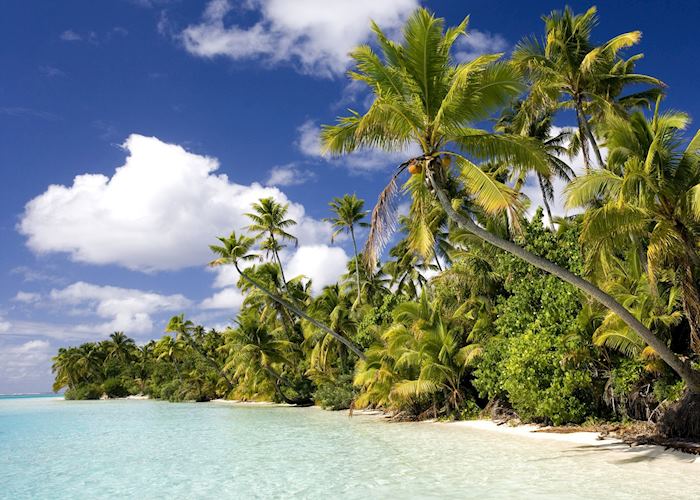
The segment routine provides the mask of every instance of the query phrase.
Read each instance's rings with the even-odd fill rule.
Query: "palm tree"
[[[117,360],[124,364],[128,363],[129,360],[132,359],[136,346],[133,340],[127,336],[122,332],[115,332],[110,335],[110,339],[107,343],[106,348],[107,354],[107,358],[109,358]]]
[[[372,347],[369,352],[368,360],[359,363],[355,379],[356,384],[364,387],[365,393],[357,404],[374,403],[402,408],[433,398],[433,411],[437,413],[436,402],[444,404],[444,413],[449,413],[458,408],[463,396],[461,381],[472,350],[472,345],[462,346],[456,329],[443,319],[440,311],[429,301],[424,290],[418,302],[405,302],[398,305],[393,311],[394,321],[383,333],[381,343]]]
[[[195,326],[193,322],[184,318],[184,314],[180,314],[172,317],[167,324],[165,331],[167,332],[176,333],[176,340],[183,341],[194,351],[198,353],[219,375],[225,382],[229,390],[233,390],[233,385],[220,365],[203,351],[201,347],[193,337],[193,334],[199,329],[204,330],[200,327]]]
[[[357,292],[357,299],[356,304],[360,305],[361,299],[361,290],[358,252],[354,229],[355,225],[362,227],[367,227],[370,225],[361,221],[368,213],[363,210],[364,204],[364,200],[357,198],[355,194],[351,195],[346,194],[341,198],[336,197],[329,204],[334,214],[334,217],[323,219],[332,224],[334,231],[331,237],[331,243],[341,233],[346,232],[350,233],[354,251]]]
[[[183,381],[179,366],[184,357],[186,345],[183,340],[174,338],[168,335],[166,335],[159,339],[154,348],[154,353],[158,360],[164,359],[172,364],[178,376],[181,385]]]
[[[55,375],[55,380],[53,386],[53,391],[56,392],[65,387],[72,389],[83,379],[84,375],[79,362],[82,356],[79,348],[73,347],[65,348],[61,347],[53,358],[52,371]]]
[[[210,249],[219,257],[210,262],[209,266],[216,266],[233,264],[241,277],[264,294],[282,306],[321,329],[346,346],[361,359],[365,357],[361,349],[348,339],[337,333],[327,326],[310,316],[287,300],[269,290],[258,281],[241,269],[239,265],[239,261],[249,261],[257,257],[249,252],[255,240],[243,235],[239,237],[233,231],[228,238],[218,237],[221,245],[211,245]]]
[[[518,134],[535,139],[541,143],[547,156],[546,170],[533,169],[541,191],[544,208],[548,217],[550,228],[555,228],[550,204],[554,202],[554,192],[553,179],[557,178],[568,182],[576,175],[569,165],[560,158],[565,154],[571,154],[564,145],[571,140],[571,133],[565,130],[553,135],[552,130],[552,114],[540,112],[534,117],[527,117],[523,120],[522,102],[519,102],[502,114],[496,126],[496,130],[507,133]],[[516,168],[513,173],[516,177],[514,189],[520,191],[525,182],[530,168]]]
[[[683,113],[659,113],[659,105],[650,121],[640,112],[635,113],[628,119],[610,116],[605,130],[606,144],[610,151],[607,168],[595,170],[571,183],[567,189],[567,206],[595,206],[586,212],[581,238],[594,258],[602,260],[631,244],[645,254],[643,261],[653,282],[655,273],[669,266],[679,277],[683,305],[690,327],[692,348],[700,354],[700,295],[697,288],[699,280],[700,258],[698,243],[700,237],[700,130],[696,133],[685,149],[681,149],[682,134],[690,119]]]
[[[427,279],[421,271],[434,270],[435,266],[431,266],[425,262],[421,262],[418,256],[408,248],[411,246],[407,237],[398,242],[388,253],[393,259],[386,262],[382,269],[391,279],[390,285],[395,288],[395,294],[404,295],[413,300],[417,299],[423,286],[427,283]]]
[[[245,214],[253,221],[247,228],[250,231],[256,233],[256,240],[262,240],[261,249],[265,250],[268,254],[272,254],[280,268],[283,283],[285,287],[287,282],[285,278],[282,263],[278,252],[284,247],[280,240],[298,243],[298,239],[286,231],[287,228],[296,225],[296,221],[286,218],[288,205],[282,205],[270,197],[261,199],[252,205],[253,212]]]
[[[370,233],[363,254],[370,268],[374,267],[377,256],[394,227],[395,217],[394,202],[397,191],[396,178],[407,168],[423,179],[422,188],[411,191],[412,199],[436,196],[449,218],[459,226],[499,248],[571,284],[609,308],[640,335],[683,379],[692,392],[700,392],[700,373],[673,353],[667,346],[612,297],[581,277],[486,230],[461,211],[463,200],[450,198],[444,184],[454,180],[455,171],[444,159],[453,157],[459,169],[457,179],[469,193],[469,199],[488,214],[508,213],[512,222],[516,222],[520,212],[517,193],[482,170],[462,153],[517,165],[538,165],[544,169],[547,157],[536,142],[525,137],[490,133],[469,126],[486,118],[496,108],[511,101],[523,89],[520,77],[512,66],[496,62],[500,55],[483,55],[468,63],[452,64],[450,53],[452,43],[465,32],[467,19],[456,27],[444,31],[444,20],[436,18],[425,9],[420,9],[411,16],[403,30],[404,41],[400,44],[391,41],[373,24],[383,59],[368,46],[360,46],[351,54],[357,66],[350,76],[370,86],[375,95],[372,104],[364,116],[357,113],[339,120],[337,126],[324,126],[321,136],[325,151],[335,154],[347,153],[363,148],[399,149],[412,142],[419,144],[423,155],[409,159],[400,166],[382,193],[372,214]]]
[[[262,285],[274,295],[280,297],[285,294],[296,303],[304,303],[306,298],[300,291],[298,285],[301,278],[297,277],[285,284],[282,280],[282,274],[278,265],[266,262],[249,268],[247,272],[249,276]],[[240,279],[238,285],[241,291],[247,294],[245,302],[249,304],[254,304],[258,306],[263,321],[269,321],[274,322],[278,317],[287,333],[290,340],[294,337],[294,319],[286,308],[269,296],[263,293],[244,279]]]
[[[281,389],[280,385],[292,386],[290,382],[275,369],[275,365],[281,365],[290,364],[287,355],[291,348],[290,341],[276,338],[270,331],[268,325],[261,321],[254,309],[250,309],[239,315],[236,321],[237,326],[227,332],[227,348],[230,354],[225,369],[233,370],[234,376],[237,380],[246,380],[246,386],[256,386],[250,378],[258,378],[261,372],[272,380],[275,391],[282,400],[288,403],[309,403],[306,399],[297,401],[289,399]]]
[[[627,306],[638,319],[649,327],[654,327],[655,331],[664,332],[669,336],[669,330],[681,321],[682,315],[678,309],[679,291],[676,286],[668,286],[671,276],[667,273],[659,278],[664,280],[650,280],[641,262],[638,252],[633,248],[622,258],[613,257],[610,268],[606,274],[606,280],[603,286],[612,295]],[[603,319],[600,325],[593,334],[593,340],[596,345],[604,346],[621,352],[631,357],[640,356],[647,358],[655,358],[655,353],[647,347],[642,339],[615,315],[609,312]]]
[[[618,56],[619,51],[638,43],[641,38],[641,32],[635,31],[621,34],[596,47],[591,41],[592,30],[598,22],[596,8],[592,7],[583,14],[577,15],[568,7],[563,11],[554,11],[543,19],[545,23],[545,39],[543,43],[533,37],[522,40],[513,51],[512,59],[516,67],[526,72],[532,84],[525,106],[531,110],[563,108],[573,109],[576,114],[580,141],[586,169],[591,169],[588,147],[592,149],[600,167],[604,162],[587,114],[599,113],[600,109],[608,109],[616,105],[616,100],[626,84],[651,84],[655,89],[640,92],[618,99],[617,105],[636,105],[657,94],[662,82],[654,78],[634,73],[634,63],[641,55],[625,60]]]
[[[327,332],[316,327],[308,322],[304,326],[304,343],[312,348],[309,360],[310,367],[308,373],[315,382],[334,379],[334,368],[333,363],[337,360],[340,369],[347,368],[347,350],[343,344],[338,344]],[[319,296],[314,299],[308,309],[310,314],[317,317],[330,319],[329,327],[335,331],[343,333],[345,337],[350,337],[356,333],[357,324],[351,313],[350,298],[340,292],[340,286],[336,284],[324,288]]]

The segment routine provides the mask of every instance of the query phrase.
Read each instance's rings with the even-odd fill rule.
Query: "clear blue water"
[[[128,401],[71,402],[56,398],[0,399],[0,498],[14,499],[113,498],[554,498],[698,498],[700,494],[700,465],[671,455],[653,459],[644,452],[608,451],[575,444],[545,441],[450,425],[389,423],[379,419],[318,410],[275,407]]]

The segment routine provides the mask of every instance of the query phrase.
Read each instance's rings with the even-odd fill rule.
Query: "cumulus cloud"
[[[456,60],[460,62],[466,62],[474,59],[483,54],[491,54],[505,52],[510,48],[509,42],[500,34],[468,29],[466,36],[460,36],[453,47]]]
[[[212,296],[205,299],[201,302],[200,307],[202,309],[208,310],[213,309],[230,309],[234,311],[239,310],[243,302],[244,297],[238,289],[234,287],[229,287],[214,293]]]
[[[325,245],[301,246],[290,260],[287,266],[287,276],[292,277],[300,275],[304,275],[312,280],[312,293],[316,294],[324,287],[334,283],[338,280],[340,276],[346,272],[346,268],[349,257],[343,249],[338,247],[332,247]]]
[[[294,231],[302,245],[329,241],[331,230],[328,224],[307,216],[301,204],[291,203],[285,194],[275,187],[265,187],[257,183],[242,185],[231,182],[225,174],[215,174],[220,164],[215,158],[194,154],[177,145],[165,143],[156,138],[132,134],[123,145],[128,154],[125,164],[117,169],[111,177],[100,174],[85,174],[76,176],[71,186],[53,185],[28,203],[18,225],[18,230],[27,237],[27,246],[36,253],[65,252],[75,261],[94,264],[115,264],[134,270],[145,271],[174,270],[205,263],[212,257],[207,246],[216,236],[239,230],[249,224],[245,215],[252,203],[263,197],[272,197],[282,203],[289,203],[289,216],[299,222]]]
[[[348,53],[356,46],[368,39],[371,33],[369,23],[371,18],[388,31],[398,28],[418,5],[418,0],[335,0],[331,2],[324,0],[249,0],[234,12],[232,2],[225,0],[212,0],[207,4],[200,23],[188,26],[180,36],[186,50],[197,56],[206,57],[224,56],[235,60],[248,59],[260,60],[268,64],[292,63],[303,73],[329,77],[340,74],[347,68],[349,61]],[[258,17],[254,24],[245,26],[239,21],[243,13]],[[246,8],[253,12],[243,12]]]
[[[8,383],[15,381],[20,381],[26,384],[33,380],[45,378],[49,368],[49,362],[53,354],[53,351],[48,341],[44,340],[31,340],[18,345],[9,345],[4,343],[0,345],[0,378],[3,382]]]
[[[315,178],[315,173],[309,170],[299,168],[295,163],[290,163],[290,164],[274,167],[270,171],[269,176],[265,184],[269,186],[290,186],[303,184]]]
[[[403,151],[385,151],[377,149],[369,149],[361,150],[335,158],[323,154],[320,141],[320,126],[312,120],[306,120],[298,129],[297,147],[305,156],[318,160],[322,160],[332,165],[341,166],[348,169],[350,173],[361,174],[366,174],[393,168],[410,158],[421,154],[420,147],[416,144],[409,144]]]
[[[102,286],[84,282],[76,282],[62,289],[53,289],[49,294],[48,298],[55,304],[61,306],[73,306],[75,314],[96,316],[104,321],[94,324],[82,324],[74,327],[75,331],[79,331],[107,334],[113,331],[125,331],[131,334],[136,333],[150,333],[153,328],[153,315],[158,313],[171,312],[179,312],[191,305],[191,301],[180,294],[164,295],[153,292],[110,286]]]

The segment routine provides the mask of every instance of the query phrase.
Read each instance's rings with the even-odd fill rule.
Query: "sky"
[[[168,317],[183,312],[194,321],[218,329],[230,323],[242,301],[233,270],[206,268],[214,238],[244,228],[250,204],[266,195],[288,204],[300,245],[283,251],[287,276],[307,275],[317,291],[343,274],[351,249],[347,240],[330,241],[328,202],[334,197],[354,192],[371,206],[393,168],[407,154],[366,151],[335,160],[321,156],[317,135],[321,124],[331,123],[348,108],[363,110],[367,103],[367,92],[346,78],[349,50],[370,40],[370,18],[394,36],[416,6],[426,5],[453,26],[470,14],[469,37],[459,40],[459,57],[470,58],[482,53],[509,52],[522,36],[543,33],[541,15],[564,7],[564,2],[507,0],[462,2],[403,0],[223,0],[201,1],[167,0],[27,0],[3,3],[0,19],[0,276],[0,393],[49,391],[51,386],[51,358],[59,347],[106,338],[112,331],[123,331],[141,343],[161,336]],[[669,86],[665,106],[700,116],[696,90],[700,75],[696,52],[700,3],[693,1],[609,1],[599,2],[600,23],[593,37],[598,43],[627,30],[643,30],[638,71],[658,77]],[[578,1],[569,3],[579,13],[592,4]],[[527,190],[537,206],[537,191],[531,183]],[[561,116],[558,127],[573,125]]]

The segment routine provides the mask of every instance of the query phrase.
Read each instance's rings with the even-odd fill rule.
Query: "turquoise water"
[[[318,410],[276,407],[125,401],[68,402],[58,398],[0,399],[0,499],[112,498],[412,498],[699,498],[700,465],[671,455],[652,460],[643,452],[608,451],[575,444],[545,441],[449,425],[389,423],[379,419]]]

